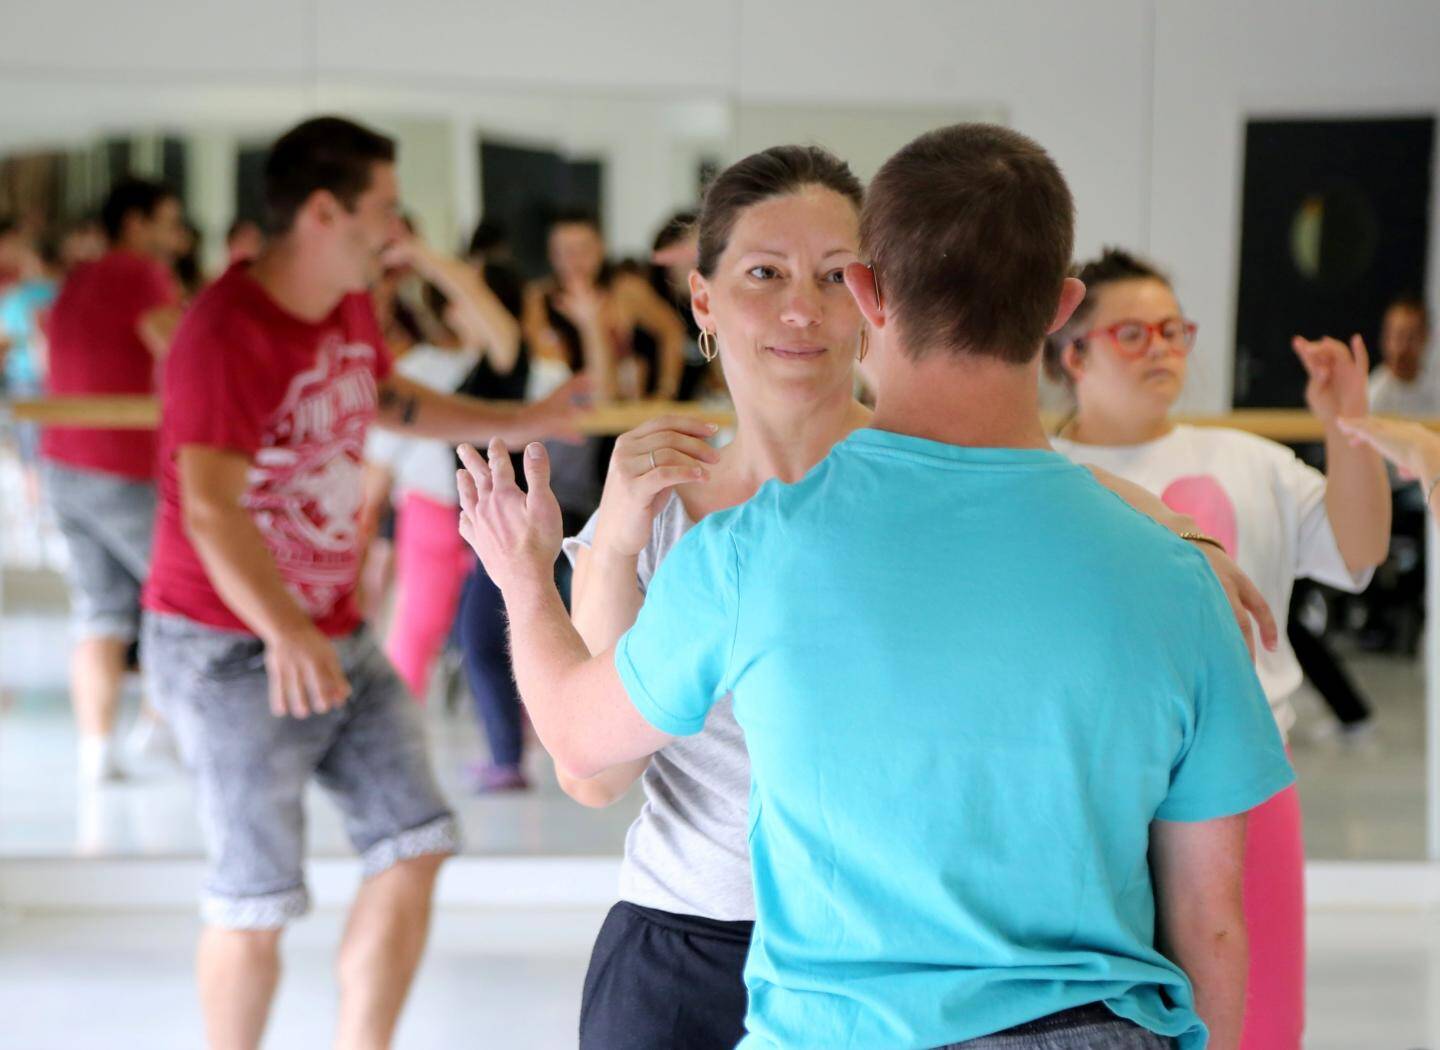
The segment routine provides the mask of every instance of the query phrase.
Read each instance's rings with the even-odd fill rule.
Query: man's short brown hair
[[[1049,155],[1029,137],[993,124],[958,124],[924,134],[886,161],[869,186],[862,215],[861,248],[873,265],[884,304],[893,312],[909,354],[917,359],[934,351],[994,357],[1015,364],[1029,363],[1037,353],[1056,310],[1073,249],[1074,204],[1065,180]]]

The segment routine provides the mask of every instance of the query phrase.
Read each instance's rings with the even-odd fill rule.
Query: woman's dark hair
[[[508,245],[509,238],[505,227],[498,221],[484,218],[476,226],[468,243],[468,253],[471,257],[483,255],[496,249]]]
[[[1073,381],[1063,364],[1063,354],[1066,347],[1088,329],[1096,308],[1099,292],[1108,285],[1128,280],[1157,280],[1169,287],[1174,287],[1168,275],[1151,263],[1118,247],[1105,246],[1098,257],[1076,264],[1070,274],[1086,285],[1085,297],[1064,326],[1045,339],[1043,361],[1046,375],[1072,389]]]
[[[412,308],[406,303],[397,298],[392,306],[391,324],[405,334],[414,344],[423,344],[426,340],[426,333],[418,318]]]
[[[647,280],[658,296],[675,307],[692,340],[698,338],[700,330],[690,307],[690,296],[688,286],[676,288],[671,286],[669,268],[651,263],[647,271]],[[694,231],[699,217],[697,212],[686,210],[675,213],[663,224],[653,240],[652,252],[659,252],[685,239]]]
[[[658,252],[686,238],[694,228],[699,216],[697,212],[690,210],[682,210],[669,217],[661,227],[653,240],[652,251]]]
[[[189,250],[174,260],[173,267],[175,275],[186,294],[192,296],[199,293],[204,284],[204,277],[201,267],[202,242],[203,234],[193,222],[187,221],[184,224],[190,236],[191,241]]]
[[[808,186],[818,186],[834,191],[851,201],[858,210],[863,200],[863,186],[846,163],[820,147],[787,145],[775,147],[750,155],[727,168],[716,177],[707,190],[699,220],[699,272],[708,278],[712,276],[741,213],[753,205],[778,197],[796,193]]]
[[[589,227],[598,235],[603,236],[603,230],[599,219],[594,212],[584,208],[563,206],[552,211],[548,218],[546,229],[547,237],[557,226],[568,225],[579,225]]]

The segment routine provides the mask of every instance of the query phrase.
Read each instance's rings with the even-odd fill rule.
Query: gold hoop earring
[[[698,338],[698,346],[701,354],[707,363],[713,362],[718,355],[718,346],[715,334],[708,330],[702,329]]]
[[[868,352],[869,347],[868,338],[868,327],[862,326],[859,342],[859,349],[857,361],[863,362]]]

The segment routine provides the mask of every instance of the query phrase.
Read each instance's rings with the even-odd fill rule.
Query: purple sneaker
[[[466,772],[466,778],[472,791],[478,794],[487,794],[528,790],[530,785],[521,768],[517,765],[503,765],[488,763],[478,763],[469,767]]]

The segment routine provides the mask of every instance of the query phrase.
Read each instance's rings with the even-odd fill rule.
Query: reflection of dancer
[[[654,237],[648,269],[648,281],[656,294],[673,306],[685,326],[684,366],[675,396],[678,401],[696,400],[706,393],[706,381],[712,374],[712,362],[706,360],[698,344],[700,331],[690,307],[689,273],[694,267],[698,239],[697,214],[692,211],[680,211],[668,218]],[[654,346],[649,351],[652,375],[648,392],[652,392],[657,378],[653,370]],[[648,338],[644,333],[637,333],[637,348]]]
[[[1369,393],[1370,407],[1376,414],[1425,417],[1440,416],[1440,372],[1430,355],[1430,311],[1422,299],[1403,295],[1388,304],[1382,319],[1381,340],[1382,361],[1370,379]]]
[[[553,275],[527,288],[523,320],[526,338],[533,353],[563,361],[574,371],[585,369],[595,377],[598,398],[634,398],[650,386],[660,400],[675,398],[682,373],[684,330],[678,314],[638,275],[614,272],[606,260],[604,244],[597,220],[582,212],[566,212],[552,221],[547,246]],[[633,355],[633,333],[644,328],[658,342],[658,377],[653,385],[646,382]]]
[[[748,830],[757,917],[748,962],[747,1046],[938,1047],[1006,1030],[1005,1046],[1158,1047],[1171,1034],[1188,1050],[1204,1045],[1202,1015],[1217,1047],[1233,1048],[1245,979],[1237,868],[1244,812],[1292,778],[1239,635],[1202,556],[1133,514],[1049,449],[1038,419],[1038,349],[1047,330],[1062,324],[1084,290],[1064,277],[1071,244],[1071,200],[1057,169],[1035,144],[1005,129],[961,125],[922,137],[884,165],[866,197],[861,243],[874,268],[858,265],[842,240],[795,217],[808,195],[844,221],[844,196],[827,191],[768,200],[741,192],[722,214],[739,216],[729,237],[715,229],[693,282],[696,313],[735,375],[742,436],[776,475],[793,455],[785,441],[766,447],[763,407],[807,400],[842,433],[855,413],[837,358],[857,351],[827,303],[840,268],[866,320],[880,399],[870,428],[856,429],[792,485],[772,481],[733,510],[707,489],[746,481],[741,459],[713,465],[691,441],[636,432],[615,459],[616,503],[632,511],[598,524],[586,576],[602,572],[601,538],[635,570],[635,551],[660,546],[649,512],[673,535],[695,497],[717,505],[664,557],[631,629],[599,657],[570,626],[547,574],[562,528],[540,445],[526,449],[527,497],[516,488],[503,445],[494,444],[488,466],[463,447],[462,528],[507,598],[518,680],[538,732],[566,774],[587,776],[677,745],[699,747],[728,698],[751,759]],[[635,957],[593,960],[592,973],[674,963],[676,950],[650,933],[606,948]],[[651,797],[652,820],[693,820],[669,790]],[[824,455],[821,428],[800,428],[815,456]],[[774,157],[742,161],[774,174]],[[755,377],[754,406],[739,393]]]
[[[1055,446],[1078,462],[1097,465],[1151,489],[1220,540],[1263,591],[1276,616],[1285,617],[1295,577],[1310,577],[1345,590],[1360,591],[1385,553],[1388,536],[1388,487],[1378,458],[1348,446],[1336,426],[1339,416],[1365,414],[1367,358],[1358,340],[1353,351],[1334,340],[1296,340],[1296,349],[1310,377],[1306,400],[1327,429],[1328,480],[1280,445],[1236,431],[1177,426],[1168,415],[1183,388],[1196,327],[1185,318],[1167,279],[1149,265],[1114,249],[1076,271],[1088,289],[1085,301],[1046,349],[1051,372],[1074,390],[1079,410]],[[1246,849],[1246,912],[1253,956],[1244,1046],[1253,1050],[1298,1050],[1303,1026],[1304,954],[1303,846],[1298,793],[1292,787],[1252,815]],[[1287,639],[1277,650],[1259,654],[1258,672],[1282,732],[1295,721],[1289,699],[1301,681],[1301,670]]]
[[[35,398],[43,392],[46,355],[43,323],[57,295],[60,278],[58,244],[52,240],[12,236],[16,282],[0,288],[0,390],[11,399]],[[40,492],[38,464],[39,430],[34,423],[20,423],[15,429],[29,521],[38,529]]]
[[[417,700],[425,700],[433,663],[451,632],[463,582],[474,560],[454,530],[458,501],[455,491],[453,446],[447,442],[416,438],[380,429],[368,435],[366,461],[382,473],[386,500],[395,491],[396,596],[385,652]],[[397,357],[396,374],[444,393],[455,392],[483,359],[487,368],[503,376],[515,368],[519,353],[519,326],[469,264],[439,254],[416,238],[399,243],[386,258],[390,269],[386,282],[389,315],[410,310],[396,297],[395,281],[412,272],[439,292],[445,303],[434,323],[441,327],[433,342],[419,341],[401,325],[389,345]]]
[[[279,976],[278,937],[287,922],[305,911],[303,794],[313,776],[335,796],[366,871],[340,949],[340,1046],[387,1046],[425,942],[433,883],[440,861],[456,847],[455,823],[432,778],[418,709],[362,624],[356,607],[362,450],[371,421],[442,441],[477,432],[540,435],[566,426],[573,389],[531,409],[496,406],[437,393],[395,374],[365,291],[400,238],[392,141],[339,118],[320,118],[295,127],[274,145],[264,169],[270,240],[253,264],[239,263],[200,295],[186,317],[167,362],[163,392],[161,503],[154,566],[146,591],[146,665],[158,704],[170,720],[195,780],[210,862],[203,898],[198,974],[209,1043],[218,1047],[258,1046]]]
[[[46,463],[44,486],[70,554],[69,585],[77,638],[71,661],[71,690],[80,736],[80,768],[83,781],[92,783],[119,775],[112,740],[127,652],[139,632],[141,584],[148,570],[155,509],[155,439],[150,431],[47,427],[40,448]],[[66,278],[51,312],[47,390],[56,395],[148,394],[153,392],[157,358],[163,356],[174,321],[178,292],[167,268],[184,239],[180,202],[172,190],[153,182],[126,180],[113,187],[101,211],[110,249],[98,260],[77,265]]]
[[[1424,591],[1427,552],[1424,537],[1426,515],[1424,495],[1414,484],[1392,477],[1392,524],[1391,553],[1364,597],[1366,617],[1359,637],[1366,649],[1389,649],[1414,655],[1425,618]],[[1380,332],[1381,364],[1373,373],[1370,384],[1370,410],[1379,416],[1440,417],[1440,373],[1431,348],[1431,313],[1425,301],[1410,295],[1395,298],[1385,309]]]

